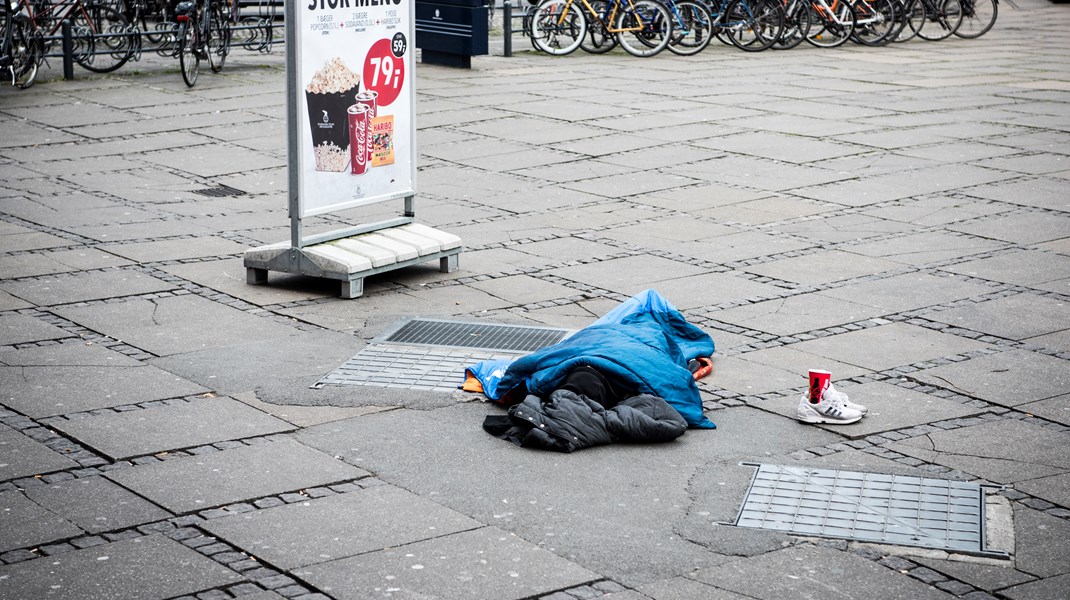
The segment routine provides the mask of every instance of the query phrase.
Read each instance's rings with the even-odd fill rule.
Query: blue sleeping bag
[[[690,359],[712,356],[715,344],[708,334],[686,321],[682,314],[654,290],[646,290],[625,302],[592,324],[559,343],[512,361],[484,361],[468,368],[467,373],[477,378],[490,399],[512,404],[522,401],[526,394],[547,397],[576,366],[589,365],[638,392],[661,397],[678,411],[690,427],[712,429],[716,426],[704,416],[699,391],[687,364]]]

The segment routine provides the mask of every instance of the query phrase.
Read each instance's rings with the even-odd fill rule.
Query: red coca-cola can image
[[[367,105],[371,110],[371,117],[373,118],[377,116],[377,104],[378,92],[371,90],[363,90],[355,96],[356,103]]]
[[[358,93],[355,97],[356,103],[368,106],[370,110],[369,119],[373,118],[377,116],[377,104],[378,92],[371,90],[365,90]],[[373,144],[369,143],[368,150],[368,160],[370,165],[373,148]]]
[[[358,175],[365,173],[369,166],[369,160],[371,149],[371,109],[365,104],[355,104],[348,108],[348,118],[351,160],[351,174]]]

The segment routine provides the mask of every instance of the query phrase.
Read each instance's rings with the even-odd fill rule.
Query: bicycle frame
[[[628,7],[628,11],[635,16],[639,26],[635,27],[617,28],[607,24],[587,0],[578,0],[586,10],[590,14],[610,33],[621,33],[637,31],[641,31],[645,28],[647,24],[643,19],[641,15],[635,8],[632,0],[627,0]],[[615,20],[618,14],[618,10],[623,4],[625,0],[612,0],[611,5],[613,7],[608,20],[610,24]],[[564,23],[569,11],[577,0],[567,0],[565,8],[559,17],[557,24],[561,25]],[[606,5],[608,9],[610,5]]]

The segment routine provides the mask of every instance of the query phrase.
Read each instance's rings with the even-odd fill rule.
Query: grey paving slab
[[[805,375],[794,371],[748,360],[745,355],[737,356],[721,356],[714,353],[714,373],[707,383],[742,395],[762,394],[794,388],[806,386]],[[714,337],[716,344],[718,338]],[[830,364],[823,361],[822,364]]]
[[[24,492],[27,498],[54,514],[62,517],[89,533],[93,534],[124,529],[169,518],[174,515],[102,477],[87,477],[57,482],[47,485],[29,487]]]
[[[0,425],[0,474],[0,482],[33,475],[79,467],[78,463],[52,450],[46,446],[8,427]]]
[[[901,236],[881,241],[865,242],[851,246],[851,251],[868,256],[917,266],[974,255],[999,249],[1005,245],[1001,242],[981,238],[956,235],[940,231],[931,231]]]
[[[195,351],[243,343],[258,342],[285,337],[297,333],[297,329],[192,295],[183,295],[149,300],[139,299],[121,303],[102,304],[79,307],[73,306],[55,310],[62,316],[97,331],[161,356]]]
[[[728,222],[750,225],[764,225],[786,221],[790,221],[802,217],[808,217],[832,211],[831,207],[820,205],[810,201],[791,198],[772,197],[738,203],[723,207],[718,210],[718,217]]]
[[[644,596],[657,600],[745,600],[747,596],[718,588],[708,584],[684,577],[680,577],[656,582],[640,587]]]
[[[860,385],[837,385],[836,389],[848,394],[852,402],[866,406],[870,410],[862,420],[850,425],[816,425],[821,427],[856,439],[887,431],[893,431],[940,421],[976,416],[985,410],[882,382],[873,382]],[[794,418],[800,397],[796,395],[782,400],[767,401],[764,405],[787,417]]]
[[[1063,255],[1035,250],[1016,250],[991,257],[968,261],[942,267],[943,270],[989,280],[1029,286],[1070,277],[1070,261]]]
[[[757,131],[696,142],[699,146],[736,153],[751,155],[798,164],[812,162],[864,152],[866,150],[858,146],[834,142],[819,138],[768,132]]]
[[[187,402],[178,402],[140,410],[97,415],[54,423],[56,429],[89,446],[113,460],[121,460],[139,456],[233,440],[273,434],[293,430],[292,425],[227,397],[196,398]]]
[[[909,229],[908,225],[894,221],[860,214],[844,214],[846,215],[830,216],[791,223],[782,223],[777,225],[776,229],[780,232],[795,234],[810,239],[832,243],[840,243],[893,233],[898,233]]]
[[[0,290],[0,311],[13,311],[33,307],[33,305],[13,296],[6,292]]]
[[[475,600],[487,597],[519,600],[598,580],[601,576],[494,526],[362,555],[296,570],[295,574],[342,600],[362,598],[383,589],[415,597],[443,597]]]
[[[1060,550],[1065,547],[1065,541],[1070,535],[1070,525],[1064,520],[1027,508],[1016,508],[1014,515],[1016,549],[1015,556],[1017,569],[1039,577],[1055,577],[1070,573],[1070,556]]]
[[[955,560],[943,560],[923,557],[911,558],[920,564],[944,574],[959,581],[967,583],[987,592],[990,592],[1036,580],[1033,576],[1015,569],[1011,564],[974,563]]]
[[[854,246],[851,252],[827,250],[801,256],[776,260],[746,267],[746,271],[787,281],[812,285],[820,285],[870,274],[898,269],[902,266],[890,260],[865,256],[854,253]]]
[[[828,327],[861,321],[886,313],[875,307],[830,297],[826,294],[811,293],[761,302],[711,312],[706,315],[712,319],[782,336],[811,331]],[[849,288],[838,288],[832,291],[843,289],[854,289],[856,285]]]
[[[987,294],[993,292],[992,287],[958,278],[915,272],[868,281],[864,281],[823,291],[819,295],[826,298],[834,298],[880,308],[887,314],[901,312]]]
[[[770,160],[730,155],[723,158],[719,158],[683,165],[666,170],[673,173],[702,180],[752,188],[769,192],[792,190],[836,182],[850,177],[849,175],[810,165],[796,165]],[[806,197],[814,197],[807,194],[800,194]]]
[[[568,280],[588,283],[606,289],[623,292],[643,286],[656,288],[656,283],[665,280],[703,274],[703,268],[680,263],[658,257],[644,256],[636,256],[609,260],[597,263],[564,267],[553,269],[550,273]]]
[[[953,430],[934,432],[927,435],[886,444],[889,448],[925,461],[940,464],[998,483],[1009,483],[1066,473],[1070,450],[1065,443],[1065,435],[1025,422],[1010,420],[1002,420]],[[996,444],[993,440],[1015,440],[1015,444]]]
[[[518,448],[484,433],[479,425],[485,414],[504,414],[499,408],[465,404],[430,412],[403,410],[368,415],[339,428],[325,425],[304,430],[297,438],[329,453],[338,454],[373,471],[384,480],[426,497],[448,499],[445,505],[478,520],[511,531],[532,542],[542,543],[559,555],[576,556],[581,566],[628,585],[681,575],[715,558],[690,541],[680,539],[675,527],[692,501],[687,482],[694,480],[695,470],[712,461],[725,463],[830,443],[839,436],[749,408],[729,409],[710,415],[719,424],[716,430],[693,430],[671,444],[603,447],[572,454],[564,464],[545,453]],[[737,511],[742,495],[729,494],[707,498],[700,511]],[[597,512],[564,509],[575,504],[603,507]],[[620,468],[620,451],[628,452],[628,468]],[[401,427],[410,433],[403,438],[387,433]],[[451,456],[451,461],[428,461],[426,456]],[[478,494],[461,493],[476,486],[483,491]],[[640,472],[645,483],[639,487],[634,484]],[[603,474],[595,479],[580,474],[595,472]],[[485,461],[487,455],[498,456],[497,460]],[[436,435],[447,429],[454,435]],[[764,432],[760,441],[753,432]]]
[[[229,258],[225,260],[197,262],[164,266],[163,270],[169,273],[212,289],[260,306],[293,302],[337,296],[339,284],[335,281],[275,272],[269,275],[269,285],[248,285],[245,280],[245,268],[242,258]]]
[[[1005,202],[1016,205],[1065,211],[1067,205],[1065,190],[1066,183],[1055,178],[1035,178],[1033,179],[1016,179],[1012,181],[992,183],[974,187],[969,190],[970,194],[977,197]]]
[[[28,548],[80,535],[84,532],[80,528],[58,515],[40,506],[29,499],[21,492],[16,490],[0,493],[0,514],[2,514],[3,525],[0,529],[0,551]]]
[[[280,405],[260,401],[256,392],[244,392],[231,396],[235,399],[261,411],[300,427],[308,427],[343,420],[392,409],[392,407],[360,406],[356,407]]]
[[[684,175],[649,172],[638,173],[630,168],[628,172],[589,179],[563,184],[566,188],[609,198],[618,198],[624,196],[640,196],[651,193],[700,183],[698,179]]]
[[[1012,600],[1043,600],[1049,598],[1055,598],[1065,594],[1070,588],[1070,574],[1053,577],[1030,583],[1019,585],[1000,592]]]
[[[135,271],[118,270],[62,276],[0,284],[5,290],[39,306],[45,306],[151,293],[174,289],[174,285]]]
[[[394,547],[400,547],[427,540],[483,527],[481,523],[395,486],[381,485],[361,490],[209,521],[205,526],[208,531],[283,570],[291,570]]]
[[[241,582],[241,576],[182,544],[159,535],[152,535],[88,548],[52,557],[0,567],[0,598],[7,600],[24,600],[28,598],[47,598],[51,600],[161,600]]]
[[[110,479],[174,513],[187,513],[282,493],[335,483],[367,476],[368,472],[345,463],[290,439],[284,439],[212,453],[180,458],[109,472],[106,476]]]
[[[773,297],[783,293],[784,289],[767,284],[752,281],[745,278],[723,273],[710,273],[708,274],[684,276],[670,279],[654,280],[619,288],[623,293],[636,294],[652,286],[681,310],[686,310],[728,302]]]
[[[619,227],[602,233],[606,237],[635,245],[648,245],[647,239],[659,239],[670,243],[674,242],[693,241],[721,236],[740,232],[736,228],[704,220],[699,220],[687,215],[674,215],[649,222],[642,222],[638,224]]]
[[[996,404],[1012,407],[1065,394],[1070,387],[1070,370],[1066,361],[1054,357],[1021,350],[1013,349],[1005,352],[983,356],[960,362],[928,369],[912,374],[917,380],[957,391]]]
[[[723,264],[730,264],[735,262],[811,248],[815,244],[795,239],[790,239],[755,231],[744,231],[707,240],[681,243],[674,248],[674,252]]]
[[[1029,403],[1019,406],[1018,409],[1064,425],[1070,425],[1070,394],[1065,394],[1054,398]]]
[[[578,290],[525,275],[508,276],[474,283],[473,287],[484,291],[496,297],[515,305],[524,305],[548,300],[563,299],[578,295],[582,292]]]
[[[987,301],[943,310],[935,310],[925,313],[924,317],[948,324],[1009,339],[1022,340],[1067,329],[1070,322],[1070,308],[1064,303],[1054,299],[1027,293]]]
[[[1061,506],[1070,505],[1070,474],[1062,474],[1054,476],[1019,482],[1014,485],[1016,489]]]
[[[1019,244],[1035,244],[1070,237],[1070,218],[1055,213],[1027,212],[994,216],[964,224],[950,226],[953,230],[983,237],[996,239]]]
[[[871,372],[866,369],[835,361],[805,352],[789,346],[778,346],[754,351],[744,352],[738,355],[750,363],[757,363],[786,370],[797,375],[795,386],[799,388],[799,392],[805,390],[807,384],[806,377],[810,369],[821,368],[831,372],[833,381],[865,375]]]
[[[142,263],[193,258],[199,258],[240,254],[246,250],[248,246],[226,239],[215,237],[208,238],[182,239],[154,241],[117,245],[110,245],[106,247],[109,252]]]
[[[941,226],[1013,210],[1012,207],[988,201],[981,201],[970,198],[936,196],[926,196],[918,199],[900,201],[890,205],[866,209],[863,214],[924,227]],[[938,148],[945,148],[941,144]]]
[[[115,267],[131,264],[129,260],[124,259],[95,248],[85,247],[73,250],[58,250],[49,252],[14,255],[5,258],[5,278],[29,277],[82,270]]]
[[[894,323],[798,343],[791,346],[803,351],[877,371],[937,358],[987,348],[984,343],[902,323]]]
[[[789,597],[825,597],[833,591],[843,597],[863,597],[878,600],[902,598],[931,599],[949,599],[954,597],[903,574],[890,570],[859,556],[814,546],[803,545],[789,548],[744,561],[740,560],[696,572],[689,577],[719,588],[739,593],[751,598],[774,600]]]
[[[74,334],[32,316],[14,313],[0,315],[0,345],[12,345],[49,340],[54,340],[73,337]]]
[[[0,364],[8,366],[103,366],[130,367],[143,366],[137,360],[99,345],[78,340],[72,342],[42,346],[30,346],[19,349],[0,353]]]
[[[0,367],[0,380],[4,381],[6,405],[33,418],[65,414],[203,393],[209,389],[152,366],[25,366],[25,367]]]
[[[202,177],[214,177],[227,174],[246,172],[261,169],[284,166],[286,161],[267,154],[246,149],[239,151],[234,147],[224,144],[215,143],[197,146],[189,146],[178,149],[141,154],[141,158],[149,162],[162,166],[189,172]]]
[[[0,146],[6,148],[11,147],[28,146],[39,143],[43,140],[48,142],[57,143],[77,140],[78,137],[65,132],[53,130],[36,123],[31,123],[24,119],[8,120],[9,130]]]

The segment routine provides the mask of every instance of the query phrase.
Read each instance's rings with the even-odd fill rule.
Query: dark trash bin
[[[416,47],[422,50],[421,61],[425,63],[466,68],[471,68],[471,56],[488,54],[488,12],[483,0],[438,0],[432,1],[415,0],[415,19]]]

